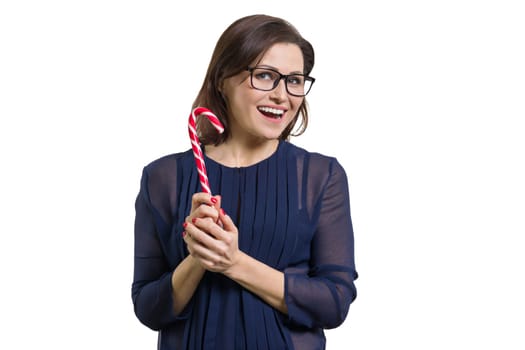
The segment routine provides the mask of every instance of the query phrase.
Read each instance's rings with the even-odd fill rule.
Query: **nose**
[[[274,99],[279,101],[283,101],[287,96],[287,93],[284,79],[280,79],[277,85],[271,92],[271,93],[270,97]]]

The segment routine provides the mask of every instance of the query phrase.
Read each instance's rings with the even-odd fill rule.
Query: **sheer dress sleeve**
[[[346,317],[351,303],[356,297],[356,289],[353,281],[358,277],[355,269],[354,256],[354,240],[350,209],[348,184],[346,174],[342,166],[333,158],[329,158],[329,164],[321,158],[309,160],[309,165],[305,165],[308,172],[306,178],[306,194],[308,210],[316,227],[311,244],[310,261],[308,269],[289,268],[285,270],[285,299],[288,309],[288,317],[291,322],[307,327],[334,328],[342,324]]]
[[[175,162],[167,158],[160,162],[156,162],[144,168],[141,179],[140,190],[136,199],[135,206],[136,213],[135,220],[134,274],[132,288],[132,299],[136,316],[144,324],[153,330],[160,330],[184,317],[184,312],[176,316],[173,305],[171,278],[173,269],[180,261],[168,261],[168,256],[178,256],[172,252],[167,251],[168,247],[162,238],[169,235],[172,228],[170,215],[176,184],[176,170]],[[182,259],[182,251],[179,258]]]

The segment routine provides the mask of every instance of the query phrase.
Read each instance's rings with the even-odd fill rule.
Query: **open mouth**
[[[258,110],[265,116],[269,118],[276,119],[281,119],[283,116],[285,112],[284,110],[280,109],[273,108],[267,107],[258,107]]]

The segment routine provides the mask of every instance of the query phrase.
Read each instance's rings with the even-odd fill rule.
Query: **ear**
[[[218,85],[217,90],[219,93],[221,97],[224,101],[226,101],[226,97],[224,91],[224,81],[223,81]]]

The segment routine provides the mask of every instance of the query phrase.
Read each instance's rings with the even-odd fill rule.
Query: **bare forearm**
[[[272,307],[287,315],[287,308],[284,299],[284,273],[274,269],[264,263],[260,262],[246,254],[242,253],[237,264],[228,269],[224,274],[261,298]]]
[[[173,272],[171,280],[173,292],[173,304],[175,313],[178,314],[183,310],[193,295],[197,287],[203,276],[205,271],[191,255],[190,255],[181,262]]]

